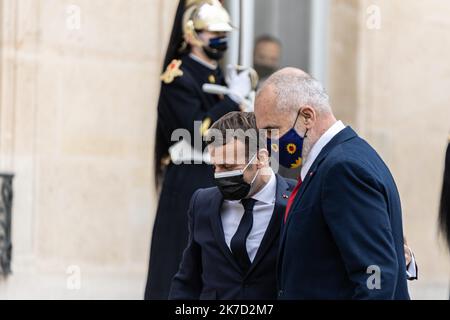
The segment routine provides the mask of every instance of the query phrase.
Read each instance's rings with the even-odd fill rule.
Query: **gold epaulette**
[[[165,72],[161,75],[160,79],[166,84],[169,84],[173,82],[175,78],[183,75],[183,71],[179,69],[182,63],[182,61],[180,60],[174,59],[167,67]]]
[[[211,118],[208,117],[204,119],[201,126],[200,127],[200,133],[202,136],[206,136],[210,127],[212,123],[212,122]]]

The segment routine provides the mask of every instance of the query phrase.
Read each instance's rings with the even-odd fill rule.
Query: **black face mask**
[[[267,78],[277,71],[278,69],[273,67],[259,64],[254,64],[254,68],[260,78],[263,79]]]
[[[203,49],[205,53],[210,59],[215,60],[217,61],[222,59],[224,55],[228,48],[228,38],[226,37],[217,37],[209,40],[208,46],[204,46]]]
[[[244,179],[244,173],[247,168],[254,158],[246,165],[244,169],[231,171],[220,173],[216,173],[214,179],[217,186],[221,192],[225,200],[239,200],[243,199],[248,196],[252,185],[258,174],[257,172],[251,183],[247,183]]]

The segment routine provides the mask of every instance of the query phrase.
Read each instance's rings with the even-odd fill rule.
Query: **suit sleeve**
[[[210,125],[229,112],[240,110],[239,105],[227,97],[217,103],[210,108],[206,108],[203,104],[201,97],[199,97],[200,92],[196,89],[195,84],[189,82],[188,76],[184,76],[176,79],[173,83],[167,84],[163,84],[161,88],[159,107],[158,107],[160,116],[165,120],[164,122],[166,127],[164,131],[165,132],[167,141],[171,141],[171,135],[173,131],[180,128],[188,130],[191,137],[200,132],[200,125],[194,127],[194,122],[197,121],[201,124],[205,119],[210,118]]]
[[[198,300],[202,289],[201,272],[202,274],[201,251],[200,246],[195,242],[194,235],[194,230],[195,202],[200,190],[197,190],[194,194],[191,200],[188,212],[189,233],[188,244],[183,253],[183,255],[178,272],[173,278],[169,295],[169,300]]]
[[[342,257],[349,277],[355,285],[353,299],[392,299],[394,296],[399,270],[398,262],[386,200],[383,194],[381,185],[377,182],[362,168],[357,164],[344,162],[332,166],[326,175],[322,192],[322,200],[324,217]]]

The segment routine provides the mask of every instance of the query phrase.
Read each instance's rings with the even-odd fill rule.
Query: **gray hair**
[[[301,107],[308,105],[315,109],[319,113],[331,113],[332,111],[329,101],[329,97],[322,85],[315,79],[306,73],[296,72],[285,72],[281,71],[274,74],[268,79],[264,83],[260,91],[269,86],[273,87],[276,95],[276,105],[277,109],[284,111],[298,110]]]

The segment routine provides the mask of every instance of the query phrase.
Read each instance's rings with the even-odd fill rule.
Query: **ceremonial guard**
[[[252,82],[248,72],[229,72],[226,81],[218,62],[223,56],[228,47],[227,36],[232,29],[228,13],[217,0],[183,1],[179,4],[165,61],[158,107],[155,159],[155,175],[157,184],[161,191],[152,237],[148,277],[145,293],[145,299],[167,299],[172,279],[178,269],[182,255],[187,243],[188,233],[187,212],[190,198],[197,189],[213,186],[213,167],[208,163],[207,152],[203,152],[205,144],[193,143],[203,136],[211,125],[222,116],[232,111],[239,111],[242,104],[252,90]],[[204,84],[219,85],[226,89],[225,94],[217,94],[205,93]],[[188,137],[180,140],[177,133],[179,129],[184,129],[183,133],[189,133]]]

